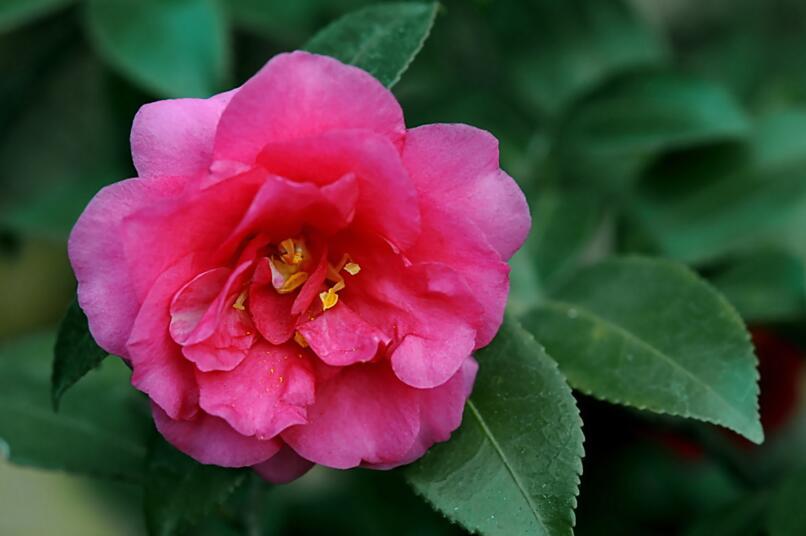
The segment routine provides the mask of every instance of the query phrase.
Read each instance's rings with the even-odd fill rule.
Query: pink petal
[[[397,462],[407,454],[416,438],[419,428],[419,420],[416,391],[400,382],[385,363],[340,367],[337,374],[317,385],[316,401],[308,410],[308,424],[294,426],[283,432],[282,437],[299,455],[307,459],[330,467],[344,469],[358,466],[363,463],[376,464],[389,464]]]
[[[289,426],[306,422],[306,407],[314,401],[314,380],[301,349],[291,344],[277,346],[266,343],[258,343],[238,367],[228,372],[197,372],[200,394],[199,405],[209,414],[222,417],[239,433],[266,439],[273,437]]]
[[[385,344],[389,342],[389,338],[376,328],[364,321],[342,300],[333,308],[323,312],[313,319],[300,324],[298,329],[317,356],[330,366],[345,366],[357,363],[370,361],[376,354],[380,343]]]
[[[296,322],[296,316],[291,313],[292,306],[296,297],[293,293],[281,294],[272,286],[268,272],[268,260],[264,258],[258,262],[255,274],[255,280],[250,287],[248,301],[249,311],[257,329],[264,338],[273,344],[279,345],[289,340],[294,334]]]
[[[263,149],[258,158],[259,163],[273,173],[299,181],[327,184],[353,172],[359,181],[359,196],[356,204],[355,225],[380,234],[400,248],[405,248],[414,242],[420,231],[420,218],[415,187],[401,161],[398,149],[386,138],[365,130],[343,130],[329,132],[313,137],[269,144]]]
[[[173,419],[186,419],[192,417],[197,411],[198,390],[194,376],[192,365],[183,358],[179,347],[170,336],[168,327],[170,321],[169,306],[174,293],[198,272],[198,266],[191,255],[164,272],[157,280],[148,294],[133,324],[132,331],[127,344],[127,353],[133,368],[132,383],[135,387],[144,392]]]
[[[219,267],[204,272],[196,276],[179,290],[174,297],[170,306],[171,319],[170,326],[170,333],[176,342],[182,344],[186,342],[197,328],[200,322],[220,293],[231,273],[231,269],[224,267]]]
[[[465,404],[471,393],[478,367],[476,361],[471,357],[466,360],[461,367],[448,382],[435,388],[418,390],[418,404],[420,412],[420,428],[417,438],[406,455],[395,463],[382,465],[372,465],[376,469],[388,469],[410,463],[421,457],[433,444],[448,440],[453,432],[461,425]]]
[[[361,128],[371,130],[399,143],[405,130],[402,111],[393,95],[376,80],[360,69],[345,65],[334,59],[299,51],[275,56],[253,77],[242,86],[233,98],[222,115],[216,136],[214,152],[216,159],[252,163],[263,146],[269,143],[317,135],[335,129]]]
[[[268,460],[252,467],[261,477],[270,482],[276,484],[283,484],[288,483],[300,477],[309,471],[313,467],[313,463],[301,457],[285,444],[278,453]]]
[[[316,267],[302,286],[292,306],[291,313],[298,316],[308,309],[312,302],[317,299],[320,290],[326,277],[327,269],[328,252],[326,246],[322,252],[318,263]]]
[[[234,90],[206,99],[179,99],[158,101],[142,106],[134,118],[131,134],[131,145],[134,164],[140,177],[177,176],[193,177],[207,172],[211,162],[215,135],[220,116],[236,91]]]
[[[227,264],[231,259],[213,259],[213,254],[235,227],[265,178],[264,172],[255,172],[236,177],[202,190],[187,191],[182,196],[151,204],[127,216],[122,225],[122,232],[118,238],[122,243],[125,257],[130,268],[129,279],[138,296],[144,296],[158,276],[167,268],[189,253],[195,252],[204,257],[208,268]]]
[[[73,229],[68,244],[69,257],[78,282],[78,301],[88,318],[91,333],[100,346],[109,352],[128,358],[125,346],[141,302],[133,291],[129,270],[122,245],[123,219],[139,209],[179,195],[187,180],[180,178],[147,180],[129,179],[106,187],[99,192],[87,206]]]
[[[191,420],[173,420],[158,406],[152,403],[152,413],[158,430],[173,446],[203,464],[211,464],[227,467],[243,467],[259,464],[275,455],[281,449],[282,443],[276,440],[261,440],[254,437],[247,437],[236,432],[222,419],[201,412]]]
[[[523,243],[529,231],[531,220],[524,194],[518,186],[499,166],[498,142],[492,135],[484,131],[463,124],[435,124],[412,129],[407,132],[403,155],[403,161],[416,185],[423,203],[443,208],[457,219],[478,227],[503,260],[507,260]]]

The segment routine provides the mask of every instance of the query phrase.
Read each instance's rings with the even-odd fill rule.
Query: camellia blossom
[[[437,124],[407,130],[396,98],[368,73],[328,57],[298,52],[278,55],[242,87],[207,99],[165,100],[146,105],[136,114],[130,140],[138,177],[107,186],[90,202],[70,235],[69,254],[78,282],[78,298],[96,341],[109,352],[123,357],[133,370],[132,384],[150,397],[156,427],[170,443],[202,463],[233,467],[251,466],[268,479],[280,483],[297,477],[315,463],[337,468],[388,468],[411,462],[458,427],[478,369],[471,353],[490,342],[500,325],[508,292],[508,258],[522,245],[531,223],[525,199],[513,180],[499,168],[497,140],[488,133],[462,124]]]

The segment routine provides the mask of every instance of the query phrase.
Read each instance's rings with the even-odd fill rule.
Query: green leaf
[[[511,10],[512,16],[520,19],[508,21],[507,34],[512,34],[514,54],[509,71],[524,103],[537,113],[555,115],[563,111],[574,100],[617,74],[640,67],[657,63],[665,57],[665,47],[649,26],[636,15],[627,3],[620,0],[537,0]],[[513,27],[522,26],[521,31],[511,32]]]
[[[141,479],[143,474],[147,440],[153,429],[146,401],[128,384],[129,371],[120,360],[109,360],[72,390],[71,396],[64,400],[59,414],[52,411],[50,396],[50,364],[54,339],[53,334],[40,334],[0,346],[0,442],[8,445],[10,461],[18,464],[135,481]]]
[[[736,308],[748,323],[767,323],[796,320],[806,313],[806,266],[802,257],[778,248],[766,248],[749,252],[733,258],[725,268],[717,272],[709,278],[716,288],[721,291]]]
[[[431,30],[439,7],[438,3],[399,2],[370,6],[346,15],[329,25],[312,38],[304,48],[308,51],[331,56],[345,63],[357,66],[371,74],[387,87],[395,85],[422,47]]]
[[[177,534],[199,521],[214,507],[222,503],[243,481],[247,473],[244,469],[232,469],[209,465],[203,465],[176,450],[160,438],[155,438],[148,454],[144,504],[147,528],[151,536],[167,536]]]
[[[0,33],[15,29],[15,28],[40,17],[44,16],[65,6],[74,0],[4,0],[0,5]]]
[[[70,229],[89,200],[102,186],[128,175],[128,153],[126,127],[115,116],[111,93],[108,89],[109,77],[99,62],[86,53],[71,51],[53,56],[54,64],[38,87],[30,88],[27,99],[37,103],[24,109],[5,131],[1,131],[0,160],[5,163],[0,170],[0,188],[4,189],[0,202],[0,223],[18,232],[65,241]]]
[[[758,409],[757,361],[747,332],[739,316],[725,299],[695,274],[683,266],[669,261],[637,257],[608,260],[582,270],[568,280],[537,308],[525,316],[523,325],[544,343],[574,388],[605,400],[662,413],[694,418],[725,426],[760,444],[763,438]]]
[[[634,224],[642,228],[653,240],[658,250],[667,256],[691,263],[700,263],[713,260],[723,255],[757,246],[774,244],[802,254],[806,254],[806,243],[802,238],[802,230],[806,224],[806,138],[801,134],[806,127],[806,110],[786,110],[757,119],[748,151],[724,149],[699,152],[683,152],[664,162],[645,176],[630,208]]]
[[[633,182],[652,160],[665,152],[693,146],[742,141],[749,133],[749,124],[743,112],[730,94],[720,87],[704,81],[665,73],[642,73],[617,80],[577,107],[562,128],[558,142],[558,153],[566,171],[581,181],[601,185],[609,189],[620,189]]]
[[[54,351],[53,370],[51,384],[51,392],[54,409],[58,410],[60,400],[64,393],[90,370],[97,368],[109,354],[97,345],[89,330],[88,320],[76,301],[72,302],[59,328]]]
[[[467,404],[462,425],[449,442],[434,447],[417,463],[408,469],[408,478],[417,491],[448,517],[470,530],[487,535],[535,534],[542,535],[572,534],[583,451],[581,421],[571,391],[554,363],[535,340],[513,320],[506,320],[495,340],[487,347],[477,352],[480,369],[472,397]]]
[[[87,23],[94,44],[101,56],[120,72],[145,89],[166,97],[207,97],[223,88],[227,80],[229,57],[229,38],[225,20],[217,0],[90,0],[87,5]]]
[[[557,278],[575,267],[581,255],[603,221],[604,213],[600,198],[585,190],[553,191],[549,190],[538,194],[533,210],[533,223],[532,234],[534,238],[533,248],[531,253],[534,265],[544,286],[549,287]]]
[[[797,536],[806,534],[806,511],[802,508],[804,494],[806,490],[806,468],[800,468],[787,476],[777,487],[771,499],[771,505],[768,515],[767,526],[770,536]]]

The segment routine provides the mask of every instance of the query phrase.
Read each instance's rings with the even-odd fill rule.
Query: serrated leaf
[[[800,135],[806,127],[806,110],[786,110],[759,118],[755,124],[747,151],[725,149],[700,152],[683,152],[670,159],[643,177],[634,200],[629,207],[635,225],[641,227],[652,239],[658,250],[667,256],[690,263],[703,263],[727,254],[762,245],[775,245],[806,255],[806,243],[802,238],[802,230],[806,224],[806,138]]]
[[[0,442],[8,444],[10,461],[19,464],[92,475],[136,481],[142,478],[147,441],[153,429],[145,400],[129,385],[129,370],[119,360],[108,360],[99,370],[73,389],[71,396],[64,400],[59,414],[52,410],[50,396],[50,367],[54,334],[40,334],[0,346]]]
[[[14,29],[19,26],[57,10],[71,3],[74,0],[4,0],[0,5],[0,33]]]
[[[639,18],[628,3],[620,0],[539,0],[525,3],[510,11],[518,20],[508,21],[509,31],[504,34],[518,40],[513,47],[513,57],[509,71],[514,78],[515,86],[525,104],[540,114],[558,115],[575,99],[617,74],[640,67],[657,63],[665,57],[665,47],[650,25]],[[511,32],[512,25],[516,27],[526,26],[519,31]]]
[[[228,31],[225,20],[217,0],[90,0],[86,6],[87,23],[93,43],[102,57],[120,72],[145,89],[167,97],[207,97],[222,89],[226,82],[230,52]]]
[[[713,285],[725,295],[748,323],[770,323],[797,319],[806,313],[806,264],[803,258],[784,250],[775,248],[766,248],[743,254],[731,259],[726,267],[709,277]]]
[[[468,529],[486,535],[532,534],[541,535],[571,534],[583,452],[581,422],[571,391],[555,364],[534,339],[513,320],[508,319],[494,341],[476,354],[480,368],[473,394],[466,407],[462,425],[449,442],[434,447],[419,462],[407,469],[407,475],[414,488],[445,515]]]
[[[151,536],[166,536],[178,534],[203,518],[211,509],[224,501],[243,481],[247,470],[226,468],[210,465],[203,465],[176,450],[160,438],[156,438],[149,450],[147,465],[147,474],[144,503],[147,528]]]
[[[770,536],[798,536],[806,534],[806,513],[802,506],[804,494],[806,490],[806,468],[800,468],[786,476],[777,487],[772,496],[770,509],[768,513],[767,526]]]
[[[109,354],[97,345],[89,330],[88,319],[74,299],[60,325],[54,350],[53,370],[51,382],[51,392],[54,409],[58,409],[60,400],[65,392],[88,372],[93,369],[98,367]]]
[[[750,132],[750,124],[736,101],[721,87],[705,81],[667,73],[639,73],[617,80],[575,108],[562,128],[558,142],[558,153],[566,171],[582,182],[602,185],[609,189],[620,189],[632,183],[653,159],[666,152],[680,148],[744,140]]]
[[[574,388],[605,400],[662,413],[694,418],[725,426],[760,444],[763,438],[758,409],[757,361],[747,332],[737,313],[721,295],[685,266],[666,260],[633,257],[608,260],[581,270],[553,292],[544,303],[523,318],[524,326],[544,344]]]
[[[399,2],[370,6],[346,15],[329,25],[312,38],[303,49],[316,53],[331,56],[345,63],[359,67],[370,73],[388,88],[394,86],[422,47],[432,28],[439,5],[438,3]]]

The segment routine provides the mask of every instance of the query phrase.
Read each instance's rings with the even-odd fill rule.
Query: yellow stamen
[[[344,267],[344,270],[352,276],[356,275],[360,272],[361,268],[357,263],[352,262],[348,262]]]
[[[247,292],[243,291],[237,298],[233,304],[232,307],[237,310],[241,311],[245,311],[245,303],[247,296]]]
[[[288,277],[279,288],[277,288],[278,293],[282,294],[286,294],[291,292],[295,290],[305,283],[308,278],[309,273],[305,272],[297,272]]]
[[[324,292],[320,292],[319,297],[323,306],[323,310],[327,310],[333,307],[338,303],[339,297],[336,292],[335,286]]]
[[[281,259],[286,263],[293,266],[301,264],[305,257],[305,248],[304,243],[300,240],[295,240],[290,238],[282,241],[279,247],[281,254]]]
[[[309,346],[306,340],[302,334],[298,331],[296,331],[294,335],[294,340],[299,346],[303,348],[307,348]]]

